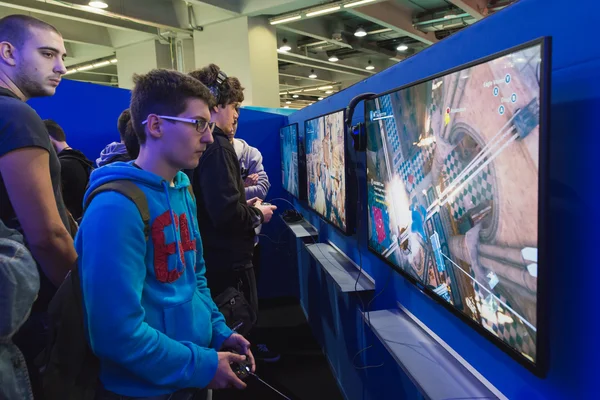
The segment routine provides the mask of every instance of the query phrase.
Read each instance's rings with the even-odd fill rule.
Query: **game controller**
[[[246,360],[242,362],[238,363],[239,362],[231,362],[230,365],[233,372],[242,380],[246,379],[251,373],[252,369],[252,365],[248,358],[246,356]],[[234,354],[238,354],[237,352],[229,350],[229,352],[233,353]]]
[[[285,221],[288,222],[298,222],[303,220],[303,216],[298,211],[290,209],[285,211],[282,216]]]

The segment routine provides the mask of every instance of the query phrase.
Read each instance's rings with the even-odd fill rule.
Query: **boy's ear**
[[[162,135],[162,127],[161,120],[157,115],[151,114],[148,117],[146,125],[145,124],[147,135],[148,135],[155,138],[160,138]]]

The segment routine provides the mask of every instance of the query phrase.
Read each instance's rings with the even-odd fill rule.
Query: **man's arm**
[[[195,175],[195,184],[202,188],[203,201],[213,226],[234,229],[253,229],[264,221],[260,210],[239,202],[240,194],[237,183],[234,179],[239,173],[234,155],[225,150],[219,148],[209,154],[205,154],[200,160],[200,164]]]
[[[268,176],[265,171],[263,165],[263,159],[262,155],[258,149],[250,146],[250,151],[249,158],[250,162],[249,167],[249,174],[258,174],[258,184],[245,188],[246,199],[250,199],[258,196],[261,200],[265,200],[266,197],[271,185],[270,184]]]
[[[146,244],[142,219],[135,204],[117,192],[107,192],[99,195],[94,199],[86,212],[77,241],[82,247],[79,261],[87,326],[91,348],[99,358],[119,365],[145,380],[170,390],[194,387],[206,387],[216,374],[219,356],[215,350],[201,347],[191,342],[179,342],[158,331],[145,322],[146,314],[141,304],[141,299],[147,272],[146,259]]]
[[[0,169],[8,194],[33,256],[40,265],[44,273],[55,286],[59,286],[77,258],[72,239],[61,219],[58,211],[52,186],[49,168],[49,151],[39,147],[25,147],[7,153],[0,158]]]

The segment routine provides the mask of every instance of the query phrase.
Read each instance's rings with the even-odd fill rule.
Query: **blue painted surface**
[[[385,71],[290,116],[290,123],[298,122],[301,130],[305,120],[345,107],[351,98],[363,92],[382,92],[410,83],[543,36],[552,36],[552,86],[550,146],[549,214],[548,229],[550,237],[547,271],[550,278],[545,314],[549,315],[550,366],[546,379],[538,378],[443,307],[422,293],[366,250],[366,216],[363,209],[359,213],[362,225],[357,236],[345,237],[323,222],[305,206],[297,202],[298,209],[321,231],[321,239],[329,239],[361,265],[376,279],[378,292],[385,290],[373,303],[372,309],[392,308],[398,300],[470,363],[510,399],[554,399],[593,398],[596,391],[597,360],[600,354],[596,333],[598,329],[595,288],[600,279],[596,261],[597,233],[600,213],[594,200],[598,185],[597,149],[600,143],[600,120],[597,116],[600,105],[600,46],[593,40],[584,39],[594,37],[600,4],[592,0],[578,2],[579,13],[566,10],[564,0],[522,0],[508,8],[452,36]],[[349,399],[363,399],[362,392],[355,390],[360,385],[374,390],[377,384],[372,375],[388,375],[393,368],[390,363],[381,368],[358,372],[347,360],[342,352],[326,346],[337,376]],[[317,278],[311,268],[300,266],[303,301],[309,315],[319,315],[312,305],[321,293],[312,281]],[[350,340],[361,327],[353,316],[339,314],[339,322],[345,327],[345,340]],[[358,155],[358,169],[360,197],[364,205],[364,156]],[[384,351],[377,345],[366,352],[369,357],[385,359]],[[333,335],[315,321],[315,331],[321,331],[324,343],[328,342]],[[355,123],[363,119],[363,111],[360,104],[355,113]],[[392,388],[380,398],[392,398]],[[401,379],[402,373],[391,374],[391,379]]]
[[[597,150],[600,144],[600,46],[595,39],[600,3],[593,0],[582,0],[572,5],[560,0],[522,0],[514,5],[450,37],[389,69],[309,107],[286,117],[243,108],[238,135],[261,150],[272,185],[268,200],[281,196],[292,202],[320,232],[320,241],[330,240],[376,279],[378,297],[371,304],[370,310],[392,308],[398,300],[470,363],[510,399],[566,399],[595,398],[599,351],[596,288],[599,277],[596,252],[600,212],[595,201],[599,180]],[[366,249],[366,209],[358,208],[358,234],[347,238],[281,189],[280,178],[279,127],[296,121],[302,131],[305,120],[345,107],[351,98],[363,92],[384,92],[540,37],[553,36],[550,154],[550,217],[548,228],[550,235],[548,271],[551,279],[546,314],[550,316],[550,367],[546,379],[537,378],[490,342],[394,272]],[[346,399],[419,398],[417,391],[391,357],[364,326],[358,310],[363,307],[355,294],[338,294],[331,279],[313,263],[307,254],[291,244],[281,221],[275,218],[263,231],[271,237],[262,239],[266,261],[259,285],[264,296],[299,294],[316,336],[324,347]],[[90,158],[95,158],[106,144],[118,138],[116,123],[119,113],[129,105],[129,91],[64,80],[55,97],[30,101],[43,118],[53,118],[65,127],[71,145],[80,149]],[[365,205],[366,191],[364,155],[355,156],[360,203]],[[353,122],[362,121],[363,111],[359,104]],[[352,363],[355,354],[369,344],[374,346],[359,354]],[[283,201],[272,201],[283,210],[287,208]],[[359,369],[360,365],[376,366],[382,364],[379,368]]]

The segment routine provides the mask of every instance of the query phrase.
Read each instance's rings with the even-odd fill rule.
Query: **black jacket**
[[[233,268],[251,263],[254,247],[255,228],[263,222],[263,215],[259,209],[247,205],[244,186],[240,172],[240,166],[234,148],[224,133],[216,126],[213,133],[214,143],[208,146],[201,158],[198,166],[193,172],[192,183],[197,202],[198,219],[204,251],[204,256],[208,272],[213,272],[217,269]]]
[[[66,207],[71,213],[76,221],[82,216],[83,210],[83,199],[89,180],[90,175],[94,164],[81,152],[74,149],[68,148],[59,152],[58,156],[61,166],[61,185],[63,197]]]

